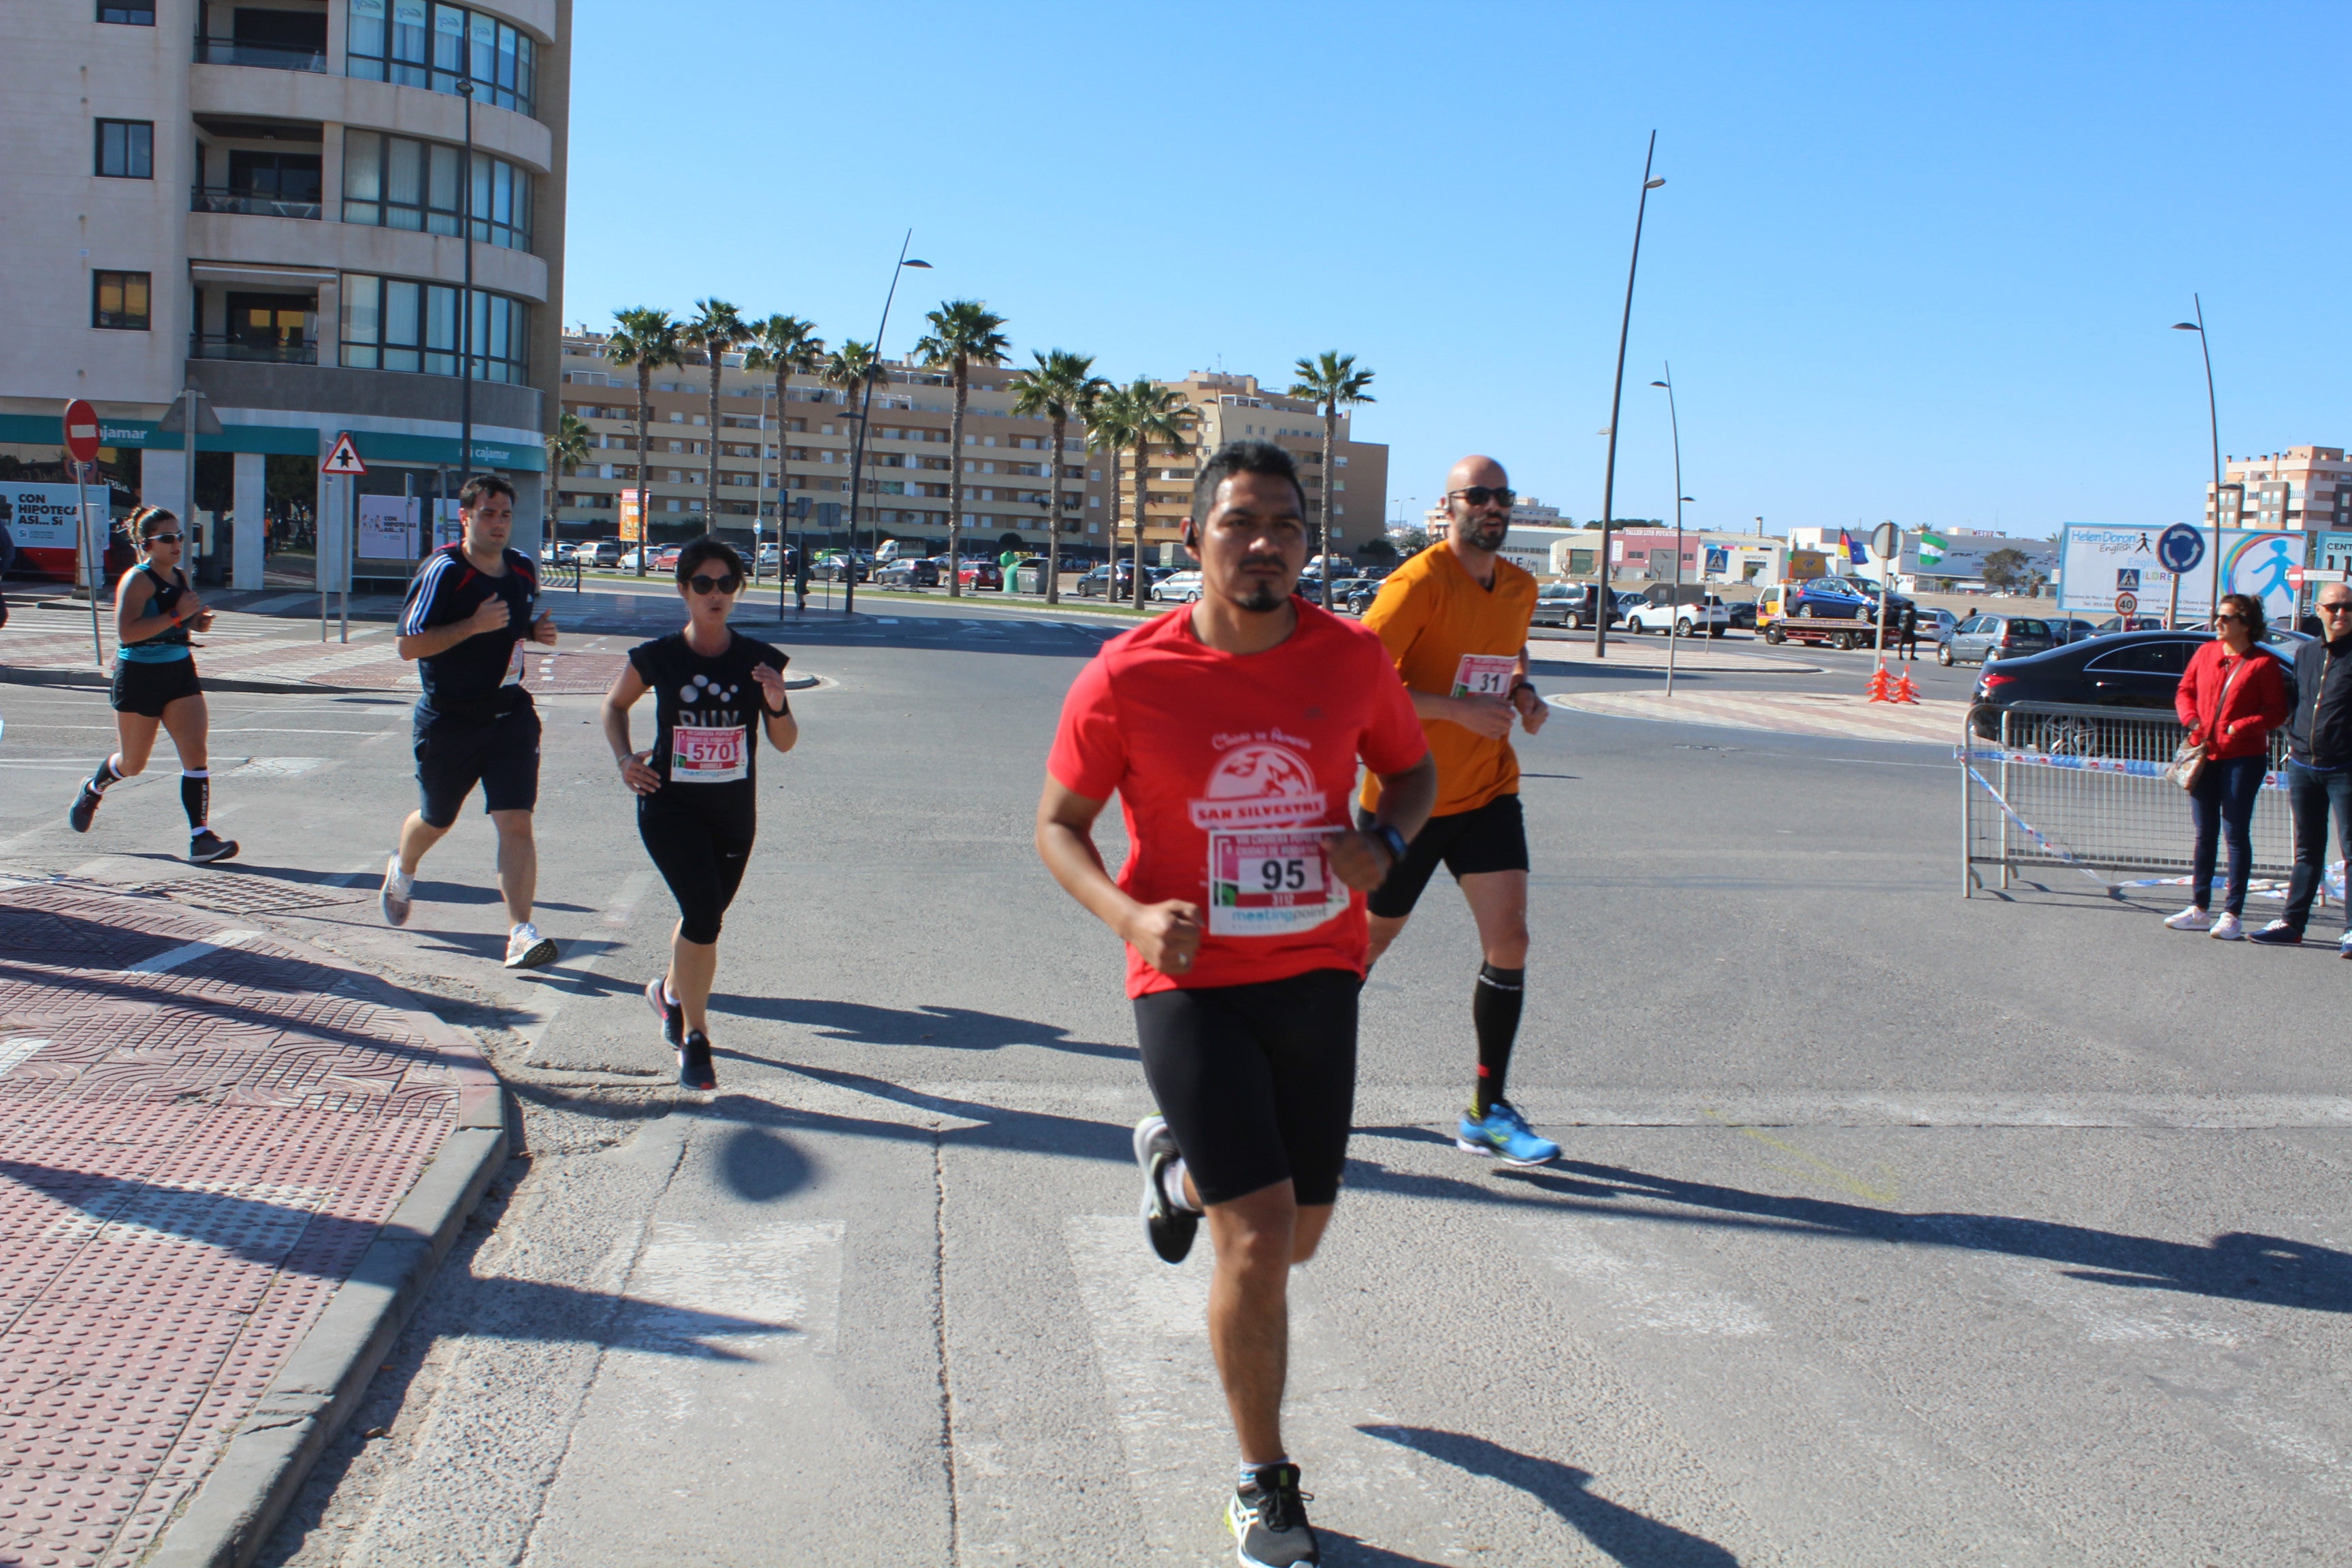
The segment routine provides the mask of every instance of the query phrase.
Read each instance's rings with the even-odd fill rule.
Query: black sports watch
[[[1376,823],[1367,831],[1389,849],[1392,858],[1392,867],[1402,863],[1407,855],[1409,847],[1407,840],[1394,826],[1383,823]]]

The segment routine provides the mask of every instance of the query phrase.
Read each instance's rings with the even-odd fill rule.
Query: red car
[[[682,553],[682,546],[673,545],[658,549],[650,560],[649,570],[656,572],[674,572]]]
[[[961,585],[967,590],[992,589],[1003,590],[1003,584],[1001,568],[994,562],[968,558],[961,563],[958,574]]]

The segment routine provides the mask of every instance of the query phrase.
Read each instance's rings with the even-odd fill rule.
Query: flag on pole
[[[1864,564],[1864,557],[1860,548],[1848,531],[1842,528],[1840,535],[1840,553],[1849,565],[1858,567]]]
[[[1947,541],[1932,531],[1922,531],[1919,539],[1919,556],[1922,566],[1939,564],[1943,559],[1947,549]]]

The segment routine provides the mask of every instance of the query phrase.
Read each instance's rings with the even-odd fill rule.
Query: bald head
[[[1467,560],[1490,557],[1504,546],[1513,500],[1503,465],[1487,456],[1473,455],[1461,459],[1449,470],[1445,505],[1449,519],[1448,543]],[[1479,566],[1482,580],[1490,569]],[[1465,493],[1475,489],[1479,500]]]
[[[1448,473],[1447,488],[1449,493],[1472,486],[1500,488],[1508,485],[1505,468],[1496,460],[1484,455],[1472,455],[1460,458]]]

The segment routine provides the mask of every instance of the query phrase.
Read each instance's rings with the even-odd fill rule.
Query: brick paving
[[[495,1077],[464,1037],[340,960],[198,907],[213,877],[195,877],[140,898],[67,881],[0,884],[0,1562],[110,1568],[139,1560],[189,1496],[460,1118],[497,1092]]]

